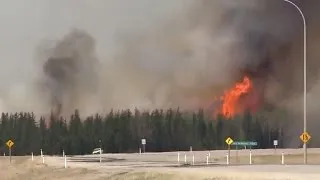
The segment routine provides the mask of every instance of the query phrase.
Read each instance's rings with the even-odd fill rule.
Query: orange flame
[[[251,87],[252,87],[252,83],[248,77],[246,75],[241,82],[235,84],[232,88],[225,92],[221,99],[223,102],[221,110],[221,114],[228,118],[232,117],[236,114],[237,110],[237,105],[241,95],[248,93]]]

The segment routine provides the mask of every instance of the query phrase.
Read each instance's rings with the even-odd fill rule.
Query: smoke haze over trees
[[[82,120],[95,113],[107,114],[112,109],[118,110],[129,109],[133,112],[135,108],[142,110],[164,109],[180,107],[184,111],[193,111],[201,107],[207,114],[218,108],[221,102],[216,102],[223,93],[246,75],[253,81],[254,91],[243,98],[243,104],[255,104],[258,110],[271,104],[273,108],[264,117],[269,123],[274,122],[274,117],[269,115],[280,109],[284,109],[289,115],[278,121],[291,121],[285,142],[295,147],[299,144],[299,136],[302,131],[302,92],[303,86],[302,37],[302,23],[299,14],[295,8],[280,0],[153,0],[121,0],[99,1],[75,0],[29,0],[25,1],[13,0],[4,3],[0,6],[2,30],[0,34],[0,65],[4,68],[0,72],[0,112],[33,112],[37,116],[44,116],[48,120],[51,112],[57,117],[70,117],[76,108],[81,112]],[[308,128],[312,136],[317,136],[319,124],[319,59],[319,34],[320,30],[319,11],[320,1],[314,0],[296,1],[306,15],[308,28]]]

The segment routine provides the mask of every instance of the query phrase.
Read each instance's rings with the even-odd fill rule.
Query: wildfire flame
[[[224,116],[228,118],[233,117],[237,112],[237,106],[241,95],[248,93],[252,87],[252,83],[250,79],[246,76],[245,76],[242,81],[235,84],[232,88],[225,92],[221,99],[223,102],[220,113]]]

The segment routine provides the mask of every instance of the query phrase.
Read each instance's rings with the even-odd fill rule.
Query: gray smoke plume
[[[0,55],[5,58],[0,61],[2,67],[8,67],[2,72],[4,85],[0,87],[1,105],[3,111],[33,111],[38,114],[47,114],[53,109],[57,114],[68,115],[76,108],[84,115],[99,112],[105,113],[111,109],[136,108],[145,109],[178,107],[186,109],[208,108],[228,88],[245,75],[250,76],[254,83],[254,87],[260,103],[265,103],[288,110],[292,127],[287,143],[294,146],[299,142],[298,136],[302,130],[303,51],[302,46],[303,36],[302,20],[297,10],[290,4],[280,0],[164,0],[159,1],[141,0],[132,1],[127,0],[94,1],[76,0],[61,1],[57,0],[31,0],[13,17],[6,16],[1,22],[22,22],[23,26],[18,23],[4,25],[0,46]],[[315,137],[319,125],[317,108],[319,104],[319,50],[318,52],[320,23],[318,19],[320,15],[318,9],[320,1],[314,0],[295,0],[306,15],[308,28],[308,121],[311,134]],[[20,6],[11,1],[0,8],[0,12]],[[270,121],[282,121],[281,117],[271,117]],[[28,4],[34,4],[37,1],[37,7]],[[314,138],[313,143],[317,143]]]
[[[47,88],[51,98],[51,104],[55,115],[60,115],[62,110],[69,112],[81,107],[80,104],[85,104],[86,102],[82,101],[88,96],[86,95],[94,94],[97,88],[96,79],[97,81],[96,68],[98,62],[94,54],[95,42],[93,38],[85,32],[74,30],[68,34],[55,46],[51,55],[45,63],[43,68],[45,75],[44,84]]]

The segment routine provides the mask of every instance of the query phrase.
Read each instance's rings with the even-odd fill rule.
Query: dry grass
[[[94,173],[94,171],[83,168],[71,169],[66,169],[54,167],[49,166],[45,164],[42,164],[38,161],[33,161],[33,163],[29,157],[13,157],[11,164],[8,158],[0,157],[0,174],[1,180],[39,180],[51,178],[52,179],[58,179],[65,180],[76,179],[83,180],[88,178],[87,174]]]
[[[33,162],[30,157],[13,157],[10,165],[8,157],[0,157],[0,179],[3,180],[68,180],[123,180],[201,180],[305,180],[319,180],[320,175],[319,166],[304,167],[299,165],[291,167],[292,166],[274,165],[262,166],[258,165],[254,166],[200,166],[176,167],[172,168],[168,167],[154,167],[133,166],[132,163],[136,165],[140,163],[142,165],[153,160],[154,157],[159,159],[163,158],[169,162],[174,161],[176,157],[175,153],[154,154],[148,155],[138,158],[136,154],[114,155],[104,155],[124,158],[120,161],[100,163],[75,162],[68,162],[69,167],[64,170],[64,165],[63,158],[55,157],[46,157],[46,164],[42,164],[41,158],[36,156]],[[281,164],[281,155],[260,155],[252,156],[254,164]],[[301,164],[304,155],[300,154],[285,155],[285,162],[292,164]],[[320,154],[313,154],[309,153],[309,164],[320,164]],[[249,164],[249,157],[245,152],[238,157],[238,164]],[[212,160],[221,161],[225,161],[225,157],[217,155],[213,152]],[[233,155],[230,163],[235,164],[237,159]],[[156,164],[166,163],[158,160]],[[143,158],[143,161],[137,162],[137,160]]]

